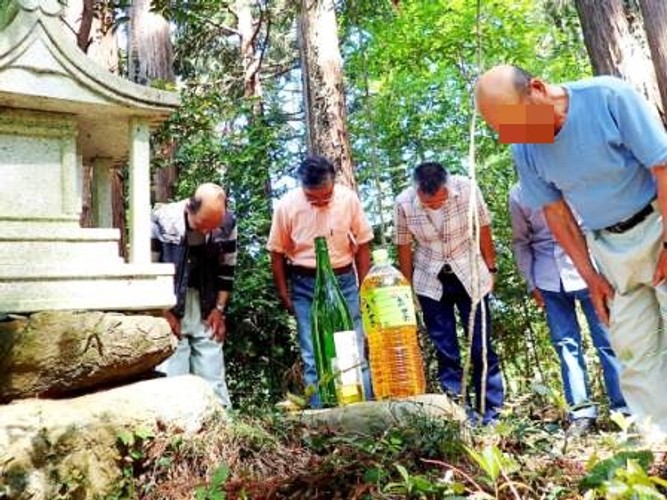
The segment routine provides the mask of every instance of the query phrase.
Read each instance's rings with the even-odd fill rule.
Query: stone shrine
[[[165,308],[173,305],[173,265],[150,263],[150,208],[149,130],[165,121],[180,103],[177,94],[138,85],[108,72],[91,61],[79,49],[59,17],[63,6],[59,0],[13,0],[8,5],[10,16],[0,28],[0,314],[56,309],[135,310]],[[119,230],[111,227],[112,167],[126,164],[129,168],[129,263],[120,258],[118,249]],[[81,228],[83,165],[92,165],[94,228]]]

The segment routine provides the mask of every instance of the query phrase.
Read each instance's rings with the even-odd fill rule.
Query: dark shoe
[[[567,437],[572,438],[578,438],[583,436],[595,430],[595,418],[585,417],[573,420],[566,432]]]

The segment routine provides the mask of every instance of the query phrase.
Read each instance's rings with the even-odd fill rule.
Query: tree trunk
[[[91,33],[94,17],[93,0],[83,0],[80,24],[77,35],[77,44],[83,52],[87,52],[91,41]]]
[[[244,74],[244,97],[248,99],[256,99],[258,107],[253,106],[253,115],[261,114],[262,108],[262,88],[260,76],[261,54],[256,52],[256,43],[258,35],[262,25],[261,20],[255,23],[252,13],[252,4],[251,0],[236,0],[235,11],[238,17],[238,31],[240,35],[240,51]]]
[[[156,80],[164,82],[175,82],[175,77],[173,70],[173,49],[170,37],[169,24],[162,16],[150,11],[151,5],[151,0],[133,0],[130,9],[130,23],[128,41],[128,77],[137,83],[144,85],[149,85]],[[178,174],[177,169],[173,161],[173,144],[157,144],[153,149],[158,162],[166,166],[156,169],[153,175],[154,199],[158,202],[165,202],[174,197]]]
[[[659,113],[663,115],[653,62],[638,40],[632,35],[626,14],[624,10],[622,0],[574,0],[582,27],[585,43],[594,74],[598,75],[605,74],[618,76],[629,82],[637,89],[658,109]]]
[[[92,166],[84,164],[82,166],[82,207],[79,222],[80,226],[86,228],[94,227],[93,207],[92,184]]]
[[[127,242],[127,232],[125,216],[125,191],[124,186],[125,184],[123,174],[120,168],[112,167],[112,226],[119,229],[120,234],[119,243],[119,255],[127,260],[128,253]]]
[[[356,183],[346,120],[346,110],[341,57],[337,29],[334,0],[302,0],[302,8],[300,16],[300,45],[304,91],[304,106],[306,111],[308,146],[309,152],[329,158],[335,166],[340,181],[356,190]]]
[[[166,320],[149,316],[127,316],[116,313],[59,311],[46,311],[34,314],[29,317],[0,323],[0,402],[24,397],[61,395],[111,382],[118,382],[149,371],[172,353],[175,347],[176,341]]]
[[[644,26],[646,33],[651,53],[661,97],[663,110],[667,110],[667,3],[663,0],[640,0],[640,5],[642,13]]]
[[[244,99],[251,101],[251,115],[248,120],[256,126],[249,130],[250,134],[261,132],[262,128],[265,124],[264,120],[263,93],[261,74],[264,53],[258,46],[258,40],[264,27],[264,46],[268,43],[270,28],[270,20],[264,18],[269,13],[260,11],[259,18],[255,19],[252,8],[253,0],[236,0],[234,8],[238,21],[237,28],[240,40],[240,53],[244,79]],[[267,150],[257,151],[256,163],[262,169],[257,171],[263,178],[266,212],[270,215],[271,183],[269,169],[271,161]]]
[[[132,81],[144,85],[150,85],[153,80],[161,80],[171,82],[175,80],[173,69],[173,51],[169,31],[169,23],[160,15],[150,11],[151,0],[133,0],[130,9],[130,18],[128,44],[128,76]]]
[[[88,49],[88,56],[110,72],[115,74],[119,74],[119,50],[118,39],[114,30],[115,20],[113,7],[106,1],[99,5],[97,14],[93,20],[92,31],[92,37],[90,45]]]

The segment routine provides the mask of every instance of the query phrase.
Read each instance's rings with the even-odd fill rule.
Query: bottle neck
[[[326,240],[325,238],[320,236],[315,238],[315,244],[316,266],[318,276],[322,273],[333,273]]]

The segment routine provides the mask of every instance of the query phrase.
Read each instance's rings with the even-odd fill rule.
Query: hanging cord
[[[386,223],[385,225],[383,206],[384,208],[385,195],[382,186],[378,154],[377,133],[375,125],[375,117],[374,108],[371,101],[372,98],[370,90],[368,64],[366,49],[366,45],[363,40],[363,34],[360,28],[358,34],[361,47],[362,55],[363,93],[363,107],[366,114],[369,125],[370,145],[370,163],[374,185],[377,192],[376,197],[376,205],[377,215],[380,226],[380,248],[387,248]]]
[[[472,115],[470,124],[468,160],[471,184],[468,215],[469,221],[469,235],[473,242],[473,250],[470,254],[470,262],[472,287],[471,292],[471,311],[468,323],[468,340],[466,361],[463,368],[461,393],[463,398],[467,398],[467,382],[471,364],[475,322],[477,307],[480,307],[482,351],[482,368],[480,392],[477,396],[479,404],[479,410],[483,419],[486,408],[486,401],[488,365],[487,359],[488,345],[486,326],[487,321],[486,311],[481,288],[479,266],[480,260],[478,252],[480,252],[480,232],[479,214],[477,208],[477,193],[475,147],[475,136],[477,115],[473,97],[471,101]],[[481,0],[477,0],[476,5],[476,63],[478,74],[481,73],[482,65],[481,20]]]

